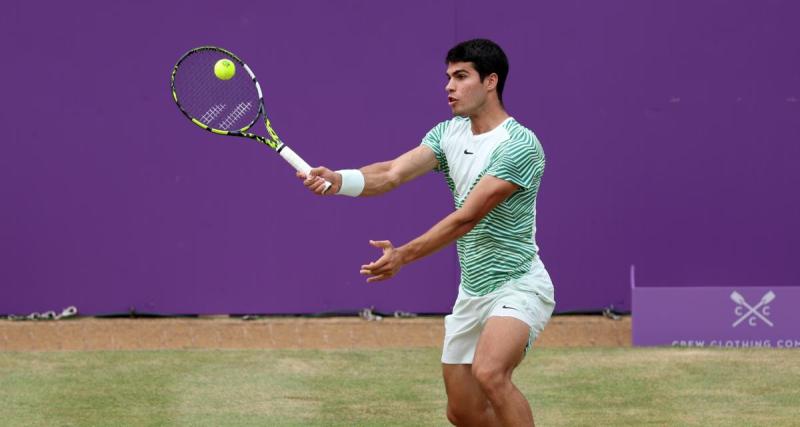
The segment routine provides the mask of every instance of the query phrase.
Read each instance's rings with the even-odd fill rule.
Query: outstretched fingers
[[[360,270],[360,274],[370,276],[366,281],[370,283],[385,280],[394,276],[400,267],[395,256],[394,249],[390,241],[386,240],[380,241],[376,241],[370,240],[370,244],[375,247],[383,250],[383,254],[379,259],[368,264],[362,265]]]

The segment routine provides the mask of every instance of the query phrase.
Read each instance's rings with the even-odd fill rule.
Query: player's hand
[[[361,266],[360,274],[370,276],[366,282],[374,282],[388,279],[396,275],[404,264],[400,251],[394,247],[390,241],[374,241],[370,240],[370,244],[375,247],[383,249],[383,255],[376,261]]]
[[[341,187],[341,183],[342,179],[341,175],[324,167],[315,167],[317,168],[312,168],[308,175],[301,172],[296,172],[297,177],[303,180],[303,184],[311,191],[318,195],[332,195],[337,193]],[[326,180],[331,183],[331,187],[324,191],[324,185]]]

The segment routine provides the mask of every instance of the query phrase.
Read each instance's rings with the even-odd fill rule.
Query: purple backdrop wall
[[[400,244],[422,232],[453,208],[442,177],[429,175],[387,196],[367,199],[315,198],[302,191],[287,164],[257,144],[213,136],[197,129],[180,116],[168,94],[168,73],[180,53],[199,44],[217,44],[242,54],[263,82],[269,112],[280,134],[312,163],[347,168],[387,159],[415,146],[427,129],[449,116],[444,96],[443,55],[454,42],[477,36],[495,38],[508,52],[512,65],[505,98],[511,114],[538,133],[549,159],[538,206],[539,240],[544,260],[555,282],[559,312],[629,306],[628,267],[636,263],[640,285],[798,285],[800,169],[794,165],[800,154],[800,51],[799,2],[663,2],[653,1],[495,2],[489,12],[484,1],[307,1],[295,2],[228,2],[225,14],[212,2],[128,3],[84,2],[79,6],[13,1],[4,6],[0,29],[7,64],[0,69],[2,147],[0,178],[0,313],[23,313],[76,305],[87,315],[135,310],[162,313],[309,313],[374,307],[384,311],[447,312],[456,295],[458,272],[454,247],[407,267],[392,281],[366,286],[357,267],[378,255],[366,242],[370,239],[390,239]]]

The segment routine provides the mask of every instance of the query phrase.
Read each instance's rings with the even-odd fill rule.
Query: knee
[[[474,364],[472,368],[472,373],[475,378],[484,392],[490,400],[499,395],[510,385],[510,373],[503,369],[495,366]]]
[[[483,424],[483,419],[488,406],[488,404],[483,406],[480,405],[472,407],[462,404],[456,404],[448,401],[447,410],[447,418],[451,424],[456,426],[479,425]]]
[[[452,405],[448,403],[447,408],[447,418],[451,424],[456,426],[460,425],[464,425],[464,421],[466,417],[464,415],[463,411],[461,411],[457,408],[453,407]]]

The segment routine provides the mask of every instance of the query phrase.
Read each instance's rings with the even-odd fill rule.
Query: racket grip
[[[284,145],[279,152],[280,156],[286,160],[290,164],[298,171],[308,175],[311,170],[311,166],[305,161],[288,146]],[[325,194],[332,184],[325,179],[323,194]]]

